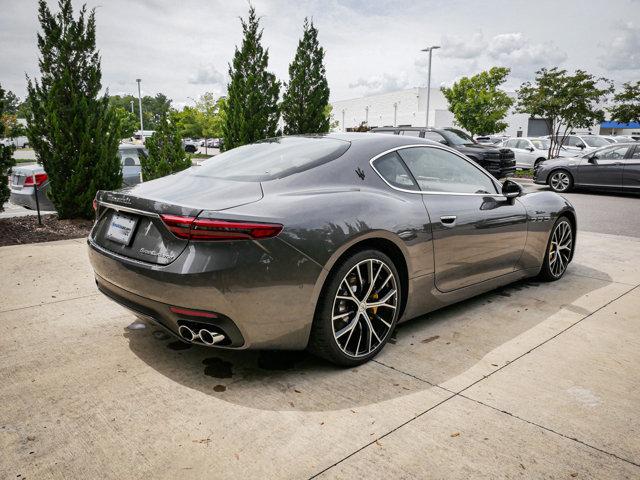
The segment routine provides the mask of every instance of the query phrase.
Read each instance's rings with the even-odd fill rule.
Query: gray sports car
[[[229,349],[308,349],[333,362],[351,367],[371,359],[382,349],[398,323],[520,279],[537,275],[548,281],[562,278],[575,250],[576,212],[566,200],[552,192],[523,193],[519,185],[509,179],[502,184],[463,155],[437,142],[411,137],[362,133],[274,138],[227,151],[185,171],[114,192],[100,191],[96,198],[96,221],[87,243],[99,290],[140,316],[160,324],[187,342]]]
[[[640,193],[640,143],[635,142],[631,143],[615,143],[577,157],[557,158],[547,160],[537,165],[534,171],[534,182],[538,184],[547,184],[556,192],[565,193],[575,188],[584,188],[616,192],[635,193]]]

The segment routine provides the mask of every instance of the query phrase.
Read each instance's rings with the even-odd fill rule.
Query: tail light
[[[279,224],[246,222],[242,221],[232,221],[170,215],[161,215],[161,219],[170,231],[177,237],[192,240],[209,240],[207,241],[224,240],[262,239],[274,237],[282,231],[283,226]]]
[[[94,198],[92,204],[94,212],[96,212],[98,207],[98,203],[96,198]]]
[[[45,173],[37,173],[37,174],[29,176],[26,177],[23,186],[25,187],[34,186],[34,176],[35,178],[35,185],[39,187],[48,179],[48,175]]]

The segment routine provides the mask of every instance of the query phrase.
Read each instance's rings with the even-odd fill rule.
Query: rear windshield
[[[193,169],[193,174],[238,181],[266,181],[280,178],[309,169],[337,158],[344,154],[350,146],[350,142],[341,140],[323,137],[279,137],[235,148],[204,161],[201,166]]]

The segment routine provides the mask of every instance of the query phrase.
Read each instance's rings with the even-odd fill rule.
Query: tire
[[[552,190],[558,193],[566,193],[570,191],[573,187],[574,182],[571,174],[566,170],[560,169],[552,172],[549,176],[548,180],[548,184]]]
[[[555,222],[548,240],[547,244],[542,268],[538,276],[542,281],[555,281],[560,279],[565,273],[572,256],[575,238],[575,233],[569,219],[565,216],[560,216]],[[568,242],[565,235],[569,235]]]
[[[351,367],[366,363],[380,352],[395,329],[401,305],[402,292],[399,274],[392,260],[382,252],[375,250],[364,250],[355,253],[344,260],[331,274],[328,278],[319,301],[312,327],[308,349],[314,354],[340,366]],[[375,283],[371,287],[371,277]],[[361,302],[367,296],[367,302]]]

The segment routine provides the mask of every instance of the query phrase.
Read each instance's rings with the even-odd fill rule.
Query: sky
[[[580,68],[620,83],[640,79],[640,0],[525,1],[515,0],[428,0],[411,2],[388,0],[252,0],[264,28],[263,45],[269,49],[269,67],[280,80],[286,81],[305,17],[312,18],[319,31],[319,39],[326,52],[325,60],[332,101],[426,85],[428,56],[421,49],[435,44],[443,47],[433,53],[432,86],[449,85],[457,79],[496,66],[510,67],[511,73],[506,88],[514,91],[523,81],[531,80],[538,68],[558,66],[571,71]],[[102,59],[103,85],[112,94],[137,94],[136,78],[142,78],[143,95],[161,92],[172,98],[176,107],[192,104],[204,92],[225,93],[228,76],[228,65],[242,37],[239,16],[247,16],[248,2],[244,0],[84,0],[72,2],[77,9],[83,4],[96,9],[97,43]],[[0,84],[22,98],[26,93],[25,74],[38,78],[38,54],[36,40],[38,29],[37,0],[0,0]],[[48,1],[55,10],[57,1]]]

